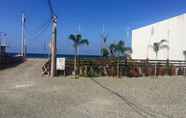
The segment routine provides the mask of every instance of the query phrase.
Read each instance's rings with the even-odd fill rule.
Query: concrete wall
[[[167,45],[168,44],[170,48],[169,52],[167,49],[163,49],[159,51],[158,59],[167,59],[169,56],[169,59],[174,60],[184,60],[184,58],[183,51],[186,50],[186,14],[184,14],[179,16],[162,21],[157,23],[140,28],[132,31],[132,46],[133,52],[132,57],[135,59],[146,59],[147,57],[150,59],[155,59],[155,54],[152,48],[149,48],[148,44],[149,45],[153,45],[154,42],[157,42],[163,39],[169,40],[168,41]]]

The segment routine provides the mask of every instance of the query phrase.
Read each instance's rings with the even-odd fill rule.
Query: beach
[[[131,78],[123,77],[120,79],[109,77],[88,78],[84,77],[77,79],[73,79],[73,77],[63,77],[63,76],[52,78],[41,75],[41,67],[46,61],[46,59],[29,59],[24,63],[8,69],[0,70],[0,118],[74,118],[72,117],[81,118],[184,118],[186,115],[186,77],[172,77],[168,76],[155,78],[151,77]]]

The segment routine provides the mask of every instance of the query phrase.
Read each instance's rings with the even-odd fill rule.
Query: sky
[[[185,13],[186,13],[186,0],[51,0],[53,5],[55,14],[58,16],[58,22],[57,43],[58,53],[63,54],[73,54],[74,50],[71,42],[68,38],[69,34],[80,32],[85,38],[89,39],[90,45],[88,46],[82,46],[80,49],[80,53],[83,54],[97,55],[100,53],[101,43],[101,34],[104,26],[105,31],[108,35],[108,44],[121,40],[125,41],[126,45],[130,47],[131,45],[131,30],[163,20],[172,17]],[[28,48],[28,52],[33,53],[48,53],[48,44],[50,40],[51,31],[50,16],[50,12],[47,0],[0,0],[0,32],[4,32],[7,33],[8,51],[13,52],[20,52],[21,36],[21,14],[24,13],[26,17],[25,35],[27,42]]]

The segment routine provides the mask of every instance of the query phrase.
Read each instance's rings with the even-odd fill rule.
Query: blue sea
[[[27,58],[41,58],[45,59],[50,57],[51,56],[47,54],[37,53],[29,53],[25,56],[27,56]],[[102,57],[98,55],[97,55],[80,55],[79,57],[82,59],[97,59]],[[73,59],[74,57],[74,55],[61,54],[57,54],[57,57],[64,57],[68,59]],[[8,55],[13,56],[15,56],[19,54],[17,53],[8,53]]]

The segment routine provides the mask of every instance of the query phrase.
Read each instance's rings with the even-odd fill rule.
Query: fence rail
[[[115,58],[98,58],[96,59],[78,59],[78,63],[77,65],[79,68],[79,74],[85,76],[94,72],[89,72],[93,70],[94,70],[95,74],[95,75],[106,76],[116,76],[117,72],[116,73],[117,67],[119,64],[119,75],[122,76],[129,76],[133,77],[146,76],[150,76],[155,75],[155,71],[157,71],[157,75],[186,75],[186,61],[182,60],[160,60],[134,59],[119,59],[119,61]],[[66,64],[67,66],[67,71],[70,71],[70,74],[73,70],[74,59],[69,59]]]

